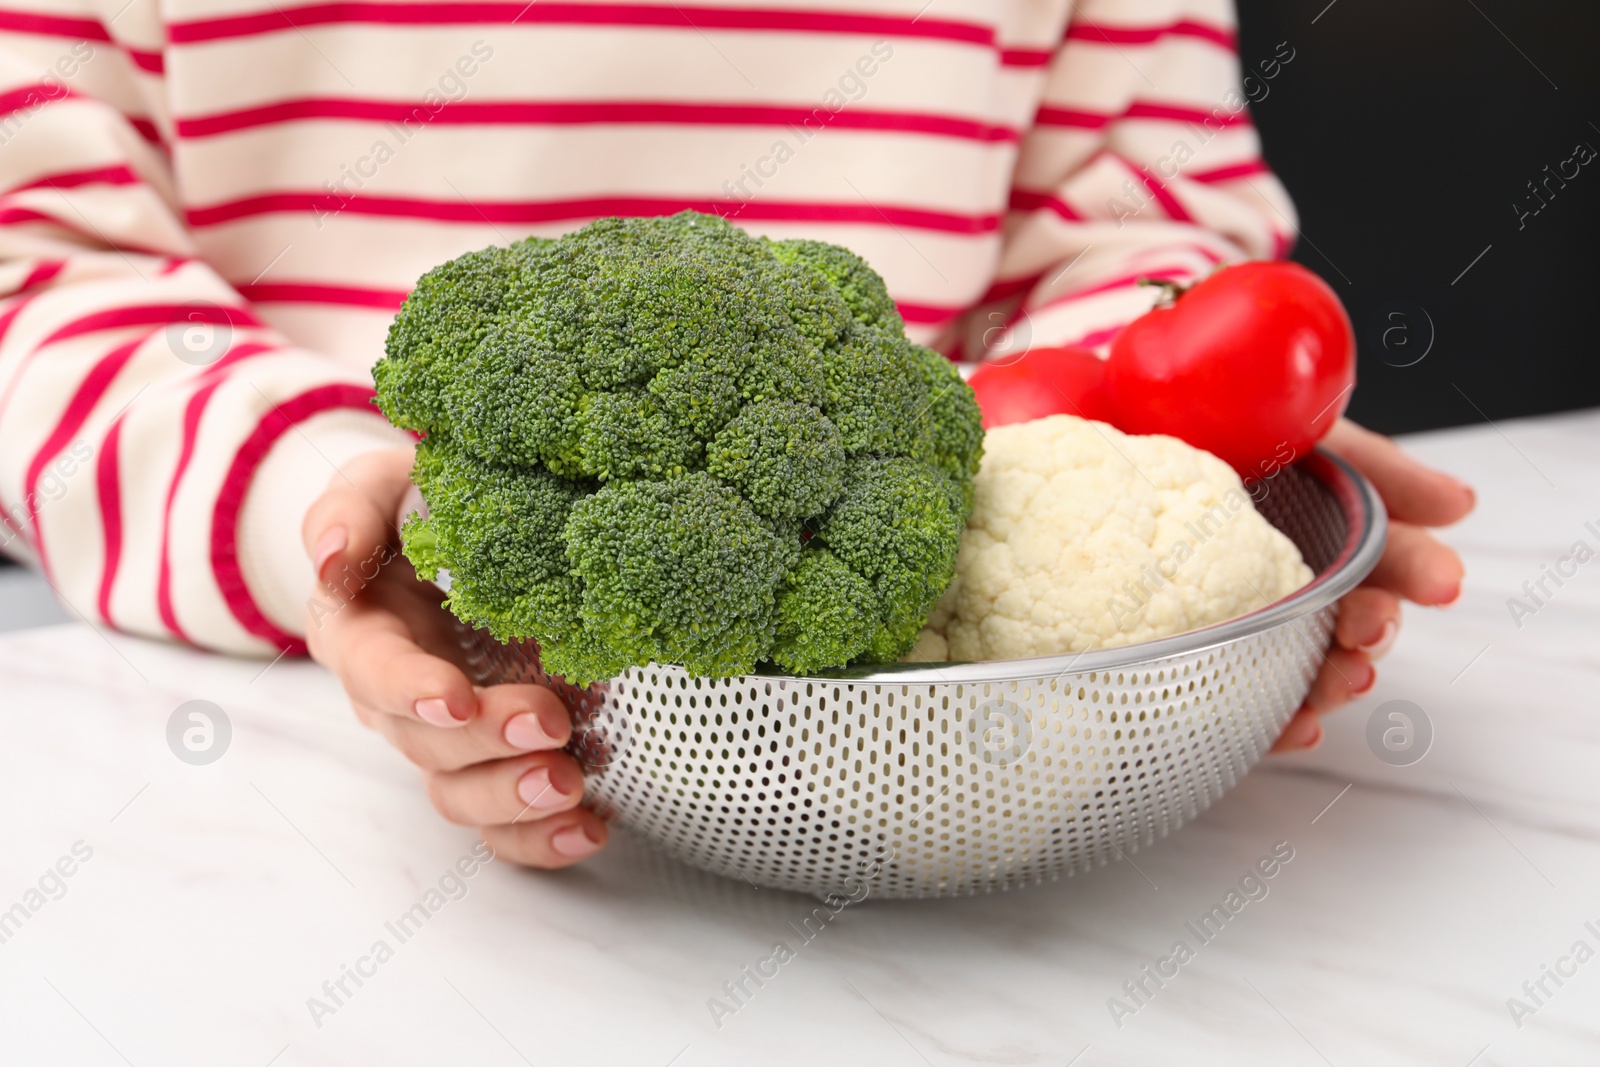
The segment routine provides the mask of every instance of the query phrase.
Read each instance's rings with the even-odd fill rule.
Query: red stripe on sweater
[[[1193,222],[1192,218],[1161,182],[1126,157],[1112,151],[1102,150],[1093,155],[1085,167],[1104,159],[1109,159],[1126,171],[1133,180],[1142,184],[1152,199],[1170,219],[1182,222]],[[1144,206],[1141,202],[1135,211],[1142,210]]]
[[[49,565],[39,518],[37,499],[38,483],[45,469],[69,443],[88,419],[122,369],[131,359],[136,351],[152,334],[147,334],[115,348],[90,368],[50,433],[27,467],[23,484],[27,511],[34,530],[34,541],[41,570],[48,575]]]
[[[162,551],[155,578],[155,608],[173,637],[189,645],[195,645],[178,620],[178,611],[173,604],[173,503],[178,497],[178,488],[195,453],[195,444],[200,436],[200,422],[224,378],[223,370],[263,352],[274,352],[274,347],[254,340],[229,350],[195,379],[200,385],[184,407],[181,442],[178,447],[178,463],[173,468],[173,478],[166,485],[166,501],[162,508]]]
[[[1134,101],[1125,111],[1124,118],[1205,124],[1213,121],[1219,129],[1237,125],[1251,125],[1251,118],[1247,110],[1232,111],[1222,105],[1206,110],[1189,106],[1149,101]]]
[[[129,116],[125,116],[129,123],[142,138],[151,144],[159,147],[164,145],[164,141],[154,123],[148,119]]]
[[[262,612],[249,591],[237,554],[237,527],[239,511],[254,472],[276,441],[285,433],[315,415],[325,411],[345,408],[371,412],[377,418],[383,417],[372,404],[372,389],[348,384],[332,384],[314,388],[282,402],[265,415],[236,452],[220,490],[212,517],[211,561],[214,577],[229,609],[247,632],[292,653],[304,652],[304,642],[274,625]]]
[[[23,223],[42,221],[60,225],[67,229],[71,229],[60,222],[56,217],[34,209],[26,208],[7,207],[0,209],[0,225],[13,225]],[[81,231],[72,230],[76,233]]]
[[[0,393],[0,417],[2,417],[28,364],[37,355],[37,349],[24,352],[17,366],[10,375]],[[0,315],[0,340],[2,340],[23,309],[34,299],[34,293],[12,301],[12,306]],[[0,498],[0,519],[14,535],[23,536],[24,525],[14,518],[9,507]]]
[[[164,74],[164,54],[158,51],[146,51],[127,48],[127,53],[132,60],[140,69],[153,74]]]
[[[924,325],[935,325],[947,323],[965,312],[967,307],[936,306],[897,302],[897,309],[907,324]]]
[[[50,174],[10,188],[0,196],[32,189],[45,188],[67,189],[92,184],[126,185],[139,183],[140,179],[124,164],[111,166]]]
[[[1186,175],[1190,180],[1207,184],[1224,182],[1254,175],[1271,173],[1265,161],[1258,158],[1250,161],[1197,172],[1191,172]]]
[[[0,10],[0,31],[62,37],[93,42],[111,42],[112,38],[104,25],[97,20],[65,17],[41,14],[29,11]]]
[[[1085,216],[1064,200],[1052,193],[1015,188],[1011,192],[1009,205],[1012,210],[1021,211],[1033,211],[1044,207],[1067,221],[1083,221]]]
[[[74,235],[92,245],[104,247],[104,239],[101,234],[81,227],[66,219],[33,208],[15,207],[0,208],[0,226],[8,226],[39,222],[43,222]],[[164,256],[164,252],[139,245],[127,240],[117,241],[117,246],[121,252],[153,256]]]
[[[1041,106],[1036,113],[1034,122],[1035,126],[1056,126],[1098,130],[1108,125],[1123,113],[1095,112],[1068,108]]]
[[[226,324],[238,327],[260,327],[263,323],[245,311],[202,302],[181,305],[149,305],[114,308],[100,311],[68,321],[38,343],[40,348],[55,342],[95,331],[143,325],[166,325],[182,322]]]
[[[182,423],[180,448],[176,464],[168,486],[163,507],[157,585],[157,602],[159,618],[176,639],[189,644],[194,644],[178,621],[172,597],[171,576],[171,533],[174,502],[184,475],[194,455],[200,422],[211,397],[222,383],[225,369],[253,356],[275,350],[270,344],[250,342],[233,347],[207,368],[196,380],[201,386],[190,398],[185,407]]]
[[[276,350],[270,345],[258,342],[251,342],[233,347],[195,379],[201,386],[190,398],[184,409],[179,454],[166,494],[163,510],[157,584],[157,604],[159,617],[176,639],[189,644],[194,643],[178,621],[172,596],[171,545],[172,516],[175,498],[195,451],[199,426],[210,400],[222,383],[225,369],[256,355]]]
[[[1136,100],[1120,111],[1102,112],[1047,106],[1041,107],[1035,115],[1035,126],[1053,126],[1100,130],[1118,121],[1131,120],[1181,122],[1203,125],[1209,124],[1217,130],[1237,125],[1251,125],[1251,119],[1247,110],[1231,111],[1221,104],[1209,111],[1198,108],[1159,102]]]
[[[172,23],[167,26],[170,43],[189,44],[280,32],[296,32],[312,26],[344,24],[399,26],[461,25],[560,25],[654,27],[694,31],[719,30],[855,35],[933,40],[995,49],[1004,64],[1031,68],[1048,62],[1049,53],[1036,49],[1003,47],[991,25],[951,20],[833,11],[786,10],[658,4],[475,2],[445,4],[357,2],[314,3],[229,16]]]
[[[40,261],[24,279],[16,291],[12,295],[19,295],[48,284],[64,270],[67,264],[64,260]]]
[[[313,283],[278,283],[236,286],[241,294],[253,303],[285,302],[327,304],[340,306],[373,308],[389,312],[397,311],[410,291],[331,286]],[[905,321],[922,324],[948,321],[965,311],[964,307],[935,306],[899,303],[899,309]]]
[[[1068,28],[1065,38],[1070,40],[1121,45],[1139,45],[1150,44],[1172,36],[1192,38],[1212,43],[1232,51],[1237,51],[1237,36],[1231,29],[1185,19],[1157,26],[1121,26],[1084,22],[1075,23]]]
[[[119,468],[119,450],[120,434],[125,416],[118,416],[103,439],[98,455],[96,472],[101,518],[103,546],[103,567],[96,605],[99,617],[108,625],[115,626],[111,611],[111,599],[119,567],[122,544],[122,519]]]
[[[233,111],[179,118],[175,124],[179,137],[200,138],[288,122],[321,119],[393,123],[417,122],[439,125],[530,125],[643,124],[797,126],[813,134],[829,127],[933,135],[990,143],[1009,143],[1021,139],[1018,129],[949,114],[846,109],[835,112],[825,107],[784,107],[747,104],[641,101],[461,101],[432,109],[420,102],[360,100],[344,98],[302,98]]]
[[[0,116],[8,115],[26,108],[30,111],[36,111],[48,103],[84,98],[79,94],[59,83],[40,82],[19,87],[0,94]],[[158,130],[149,118],[123,114],[123,118],[147,141],[159,147],[164,143]]]
[[[26,107],[31,111],[36,110],[46,103],[68,99],[77,96],[72,90],[59,83],[38,82],[25,85],[0,93],[0,115],[9,115]]]
[[[1049,50],[1015,49],[1003,49],[1000,54],[1002,64],[1007,66],[1024,67],[1042,67],[1048,65],[1053,55]]]
[[[978,305],[1004,301],[1025,293],[1043,279],[1044,273],[1035,273],[1022,277],[993,281],[988,289],[977,301]]]
[[[113,40],[104,24],[96,20],[61,17],[13,10],[0,10],[0,31],[60,37],[98,43],[102,42],[115,44],[125,52],[134,63],[142,69],[158,74],[163,72],[163,58],[160,52],[137,49]]]
[[[375,289],[296,282],[291,283],[242,284],[235,287],[244,298],[253,303],[307,303],[354,307],[374,308],[391,312],[397,311],[408,295],[409,290]]]
[[[5,384],[4,390],[0,392],[0,415],[2,415],[17,384],[26,368],[26,364],[36,355],[36,349],[24,353],[19,365],[9,376]],[[36,294],[31,294],[17,299],[4,313],[0,313],[0,341],[2,341],[12,325],[25,307],[30,303]]]
[[[186,643],[193,643],[177,619],[171,592],[170,542],[173,505],[179,486],[193,455],[201,415],[210,399],[220,385],[222,380],[218,379],[209,382],[193,395],[185,408],[182,427],[182,441],[176,467],[170,480],[164,507],[157,589],[158,613],[164,624],[175,638]]]
[[[1206,245],[1191,241],[1187,242],[1164,243],[1149,249],[1132,260],[1136,263],[1139,259],[1165,256],[1174,251],[1184,251],[1196,254],[1214,266],[1228,261],[1227,257]]]
[[[1139,171],[1138,175],[1151,196],[1171,219],[1181,222],[1194,222],[1193,217],[1165,187],[1158,179]]]
[[[313,212],[323,216],[341,213],[426,219],[479,225],[539,223],[618,216],[662,216],[688,210],[758,221],[799,221],[879,226],[890,225],[962,234],[987,234],[999,229],[999,215],[967,215],[909,207],[855,203],[825,203],[612,197],[595,199],[510,202],[431,200],[360,195],[343,199],[325,192],[277,192],[187,210],[187,221],[191,227],[204,227],[267,214]]]
[[[4,389],[0,391],[0,417],[2,417],[28,364],[37,354],[37,348],[24,352],[17,366],[5,383]],[[12,325],[25,307],[34,299],[37,294],[29,294],[11,302],[11,306],[0,315],[0,341],[2,341]],[[24,525],[14,518],[10,509],[0,498],[0,520],[15,536],[23,536]]]
[[[38,350],[35,348],[24,352],[16,367],[8,377],[0,394],[0,417],[2,417],[29,364],[37,355]],[[1,342],[24,308],[34,299],[37,294],[29,294],[14,301],[9,309],[0,314],[0,340]],[[9,508],[0,499],[0,519],[16,534],[22,534],[22,528],[13,519]]]

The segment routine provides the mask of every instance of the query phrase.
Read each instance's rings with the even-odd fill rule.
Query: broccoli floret
[[[778,631],[772,658],[780,667],[801,672],[829,665],[847,664],[864,653],[877,633],[873,622],[879,613],[873,585],[823,546],[804,550],[800,564],[791,572],[778,600]]]
[[[402,530],[408,554],[423,577],[434,577],[442,566],[452,574],[452,595],[459,610],[490,623],[510,611],[517,597],[538,586],[565,579],[569,570],[562,533],[573,506],[589,495],[594,486],[567,480],[538,468],[520,468],[480,462],[440,439],[429,438],[419,443],[412,477],[431,506],[428,518],[410,517]]]
[[[390,327],[386,350],[391,357],[374,367],[381,409],[397,427],[423,431],[444,424],[450,419],[445,403],[453,385],[466,377],[463,371],[482,337],[493,325],[507,294],[505,279],[515,274],[528,245],[509,248],[491,247],[464,255],[428,271],[418,282],[408,302],[409,312],[397,317]]]
[[[912,346],[901,335],[889,335],[872,327],[858,327],[848,332],[839,345],[825,352],[823,370],[826,393],[822,408],[838,428],[846,454],[914,454],[928,451],[930,423],[924,416],[929,385],[912,358]],[[959,379],[952,366],[950,374]]]
[[[979,467],[984,433],[974,391],[961,379],[947,359],[935,352],[919,346],[909,346],[910,356],[922,378],[927,399],[918,417],[927,434],[926,443],[912,453],[931,462],[948,476],[961,495],[963,516],[971,515],[973,483]]]
[[[450,571],[452,611],[503,638],[537,638],[547,669],[581,685],[651,661],[678,663],[708,677],[747,672],[763,661],[802,673],[903,655],[951,576],[983,437],[972,393],[944,358],[910,343],[881,279],[854,253],[817,242],[756,239],[717,218],[687,212],[668,218],[602,220],[557,240],[533,239],[469,254],[429,272],[402,306],[375,374],[380,408],[397,424],[424,434],[414,474],[430,513],[404,525],[405,550],[421,574]]]
[[[936,468],[916,458],[871,456],[852,460],[845,471],[845,487],[812,540],[830,549],[846,566],[873,584],[875,613],[858,624],[866,629],[868,657],[876,661],[896,659],[909,650],[934,604],[953,578],[961,534],[969,513],[951,479]]]
[[[764,400],[747,406],[723,428],[710,445],[708,471],[742,492],[761,514],[774,518],[798,519],[821,513],[841,490],[846,456],[833,423],[815,407],[787,400]]]
[[[800,552],[799,540],[765,522],[736,490],[701,471],[668,481],[612,482],[576,504],[564,532],[573,573],[584,584],[583,611],[599,639],[633,663],[678,662],[695,672],[713,677],[742,672],[769,652],[776,621],[775,600],[780,583]],[[552,653],[549,668],[566,674],[564,663]]]
[[[863,325],[879,328],[897,335],[903,332],[904,322],[881,277],[859,256],[841,247],[813,240],[793,239],[766,242],[772,253],[784,262],[820,275],[830,288],[841,296],[855,321]]]

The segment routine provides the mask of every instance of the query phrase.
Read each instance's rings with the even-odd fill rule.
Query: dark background
[[[1300,211],[1302,235],[1292,256],[1327,279],[1346,302],[1360,342],[1358,384],[1348,414],[1372,428],[1391,433],[1600,405],[1600,362],[1593,321],[1600,275],[1600,157],[1585,167],[1519,230],[1513,202],[1538,207],[1525,185],[1569,158],[1580,141],[1600,151],[1600,4],[1592,0],[1334,0],[1239,0],[1242,63],[1248,73],[1285,41],[1297,51],[1252,108],[1270,164],[1288,187]]]

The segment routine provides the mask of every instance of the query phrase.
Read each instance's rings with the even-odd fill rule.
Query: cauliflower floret
[[[1256,512],[1237,474],[1223,460],[1169,436],[1128,436],[1105,424],[1063,415],[989,430],[975,490],[975,508],[961,543],[956,576],[908,659],[974,661],[1054,655],[1117,646],[1179,634],[1255,611],[1303,587],[1313,577],[1294,544]]]

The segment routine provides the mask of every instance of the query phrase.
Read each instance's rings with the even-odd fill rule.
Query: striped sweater
[[[1226,260],[1282,256],[1295,229],[1292,205],[1259,156],[1228,0],[706,0],[678,3],[209,0],[0,0],[0,535],[6,552],[39,567],[74,613],[108,626],[246,654],[298,648],[312,575],[299,543],[300,520],[341,462],[404,440],[372,409],[369,370],[405,291],[426,268],[466,251],[532,234],[555,235],[601,217],[706,210],[773,238],[808,236],[852,247],[883,274],[915,338],[969,360],[1056,342],[1101,345],[1153,300],[1139,276],[1192,281]],[[1294,50],[1250,58],[1254,81],[1276,75]]]

